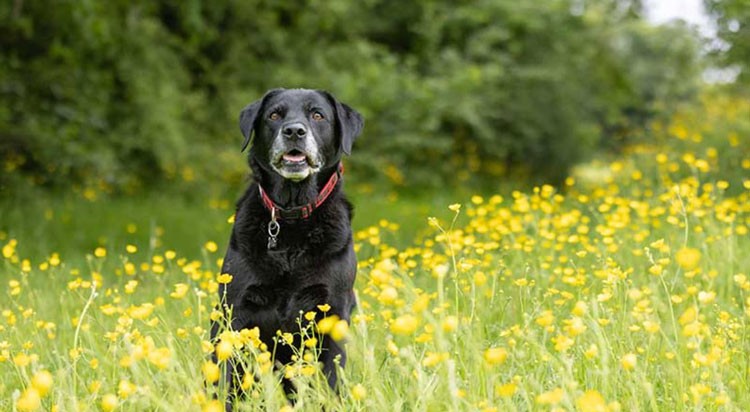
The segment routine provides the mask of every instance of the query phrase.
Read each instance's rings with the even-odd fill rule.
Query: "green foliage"
[[[364,113],[366,126],[348,170],[395,185],[431,186],[473,183],[494,187],[498,179],[510,175],[555,182],[565,177],[569,167],[598,148],[618,148],[631,131],[664,112],[669,102],[691,96],[697,71],[695,38],[683,27],[650,27],[639,18],[638,2],[603,0],[585,4],[570,0],[529,3],[501,0],[475,2],[374,0],[362,3],[334,0],[193,2],[152,1],[16,2],[0,7],[0,149],[4,172],[0,177],[0,186],[11,190],[25,180],[44,185],[133,192],[145,185],[178,179],[191,184],[221,180],[239,184],[245,169],[237,153],[236,115],[241,107],[273,86],[326,88]]]
[[[179,54],[159,20],[142,5],[95,2],[56,2],[49,4],[25,2],[2,20],[3,63],[0,69],[2,76],[2,127],[0,134],[6,170],[17,168],[33,177],[38,184],[80,183],[93,178],[102,186],[127,188],[160,173],[183,158],[191,126],[188,114],[195,101],[188,88],[189,76],[182,67]]]
[[[740,69],[738,80],[742,83],[750,85],[750,0],[703,0],[715,20],[718,37],[726,43],[726,47],[722,47],[715,51],[724,66],[733,66]]]

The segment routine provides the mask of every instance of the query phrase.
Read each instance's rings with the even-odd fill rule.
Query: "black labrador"
[[[316,312],[316,320],[335,315],[348,322],[355,303],[353,288],[356,266],[351,227],[352,207],[342,192],[342,156],[350,154],[354,140],[363,129],[363,120],[360,114],[325,91],[298,89],[276,89],[268,92],[259,100],[246,106],[240,114],[240,128],[245,138],[242,149],[250,147],[248,159],[254,180],[238,203],[229,245],[223,263],[222,272],[232,275],[232,282],[220,286],[219,292],[225,315],[231,314],[230,324],[233,331],[259,326],[261,339],[274,354],[277,366],[292,362],[293,351],[290,345],[279,345],[277,331],[299,333],[299,313]],[[340,343],[325,335],[318,360],[330,386],[335,389],[337,377],[336,364],[345,365],[346,355]],[[223,378],[234,388],[239,367],[230,363]],[[212,340],[216,341],[221,329],[216,321],[211,328]],[[284,389],[289,396],[295,391],[292,383],[284,379]],[[330,305],[326,313],[321,313],[320,306]]]

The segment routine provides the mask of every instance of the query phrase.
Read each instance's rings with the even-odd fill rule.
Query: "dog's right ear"
[[[240,112],[239,121],[240,129],[244,137],[244,141],[240,152],[243,152],[250,145],[251,147],[253,131],[255,127],[255,122],[265,100],[274,95],[284,90],[285,89],[274,89],[269,91],[259,100],[248,105]]]
[[[239,121],[240,129],[244,137],[244,141],[242,145],[241,152],[243,152],[248,146],[250,144],[256,118],[262,104],[262,99],[246,106],[240,113]]]

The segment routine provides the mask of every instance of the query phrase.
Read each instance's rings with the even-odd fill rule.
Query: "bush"
[[[697,71],[696,42],[686,28],[647,26],[634,9],[622,8],[618,1],[600,0],[584,7],[571,0],[522,4],[508,0],[462,4],[446,1],[375,1],[357,5],[343,0],[302,0],[290,2],[135,2],[123,1],[54,2],[50,4],[19,2],[2,7],[0,81],[0,154],[6,173],[0,177],[0,185],[11,191],[24,180],[53,187],[74,186],[98,190],[134,192],[145,186],[172,180],[191,182],[224,179],[235,183],[245,170],[241,162],[226,162],[240,146],[235,119],[240,108],[272,86],[326,88],[361,111],[366,119],[365,133],[358,142],[349,170],[396,186],[429,187],[470,183],[492,185],[501,177],[514,176],[556,182],[565,177],[570,166],[600,147],[617,148],[630,132],[660,114],[672,99],[690,97]]]

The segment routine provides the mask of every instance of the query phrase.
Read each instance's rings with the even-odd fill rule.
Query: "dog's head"
[[[246,106],[240,114],[240,128],[245,138],[242,151],[250,144],[250,155],[257,160],[261,167],[267,168],[285,178],[296,182],[301,181],[325,168],[335,166],[344,154],[350,154],[354,140],[362,130],[363,120],[360,114],[350,107],[338,101],[330,94],[324,91],[301,89],[275,89],[266,93],[261,99]]]

